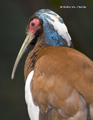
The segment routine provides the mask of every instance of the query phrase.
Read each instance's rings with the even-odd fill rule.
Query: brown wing
[[[81,53],[71,48],[63,47],[49,47],[42,50],[39,53],[37,57],[37,59],[34,70],[34,74],[33,79],[31,85],[31,90],[33,97],[34,103],[39,106],[40,110],[41,110],[40,115],[40,119],[42,120],[45,115],[49,117],[49,119],[44,119],[47,120],[59,120],[73,116],[80,110],[78,109],[85,109],[86,104],[84,100],[85,97],[85,99],[87,102],[88,103],[92,103],[93,99],[93,63],[91,60]],[[83,104],[80,106],[81,102]],[[45,114],[43,116],[43,113],[47,113]],[[82,94],[84,97],[84,98],[83,99]]]

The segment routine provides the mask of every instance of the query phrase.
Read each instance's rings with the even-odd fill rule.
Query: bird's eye
[[[31,27],[35,27],[35,22],[32,22],[31,25]]]
[[[37,28],[40,23],[39,19],[37,18],[36,18],[32,20],[29,25],[30,31],[31,32]]]

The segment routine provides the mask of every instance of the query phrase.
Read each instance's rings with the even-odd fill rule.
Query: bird
[[[49,9],[41,9],[34,13],[30,18],[27,25],[26,30],[27,35],[24,41],[16,59],[13,69],[11,77],[13,80],[16,69],[21,58],[27,49],[31,50],[30,51],[26,59],[24,68],[25,90],[25,99],[30,120],[93,120],[93,61],[85,55],[79,51],[74,48],[73,45],[71,37],[65,24],[62,18],[56,13]]]

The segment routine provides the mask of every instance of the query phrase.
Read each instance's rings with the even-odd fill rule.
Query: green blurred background
[[[72,41],[74,45],[75,49],[76,49],[82,52],[88,56],[89,58],[93,60],[93,0],[19,0],[0,0],[0,120],[29,120],[29,119],[25,102],[24,95],[24,84],[25,86],[24,79],[24,73],[23,75],[24,69],[24,63],[27,55],[29,51],[25,53],[25,54],[21,60],[17,69],[14,80],[11,80],[11,74],[13,66],[14,63],[18,52],[26,36],[25,31],[26,26],[31,15],[32,15],[38,10],[44,8],[48,8],[54,11],[60,15],[63,19],[68,28],[68,30],[72,38]],[[86,6],[86,8],[77,9],[75,8],[71,9],[67,8],[60,8],[60,6]]]

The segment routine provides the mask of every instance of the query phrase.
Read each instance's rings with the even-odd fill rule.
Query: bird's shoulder
[[[92,60],[90,60],[87,56],[76,50],[72,48],[68,47],[63,47],[59,46],[58,48],[58,46],[56,47],[50,46],[52,47],[47,47],[43,49],[38,53],[36,57],[35,68],[41,70],[46,71],[47,69],[47,74],[49,70],[49,73],[53,74],[54,72],[55,71],[56,71],[57,74],[59,72],[55,70],[59,70],[62,71],[63,71],[67,69],[73,69],[71,70],[77,69],[75,70],[80,69],[86,69],[84,68],[88,69],[87,68],[93,69],[93,64]],[[52,72],[53,70],[53,73]]]

